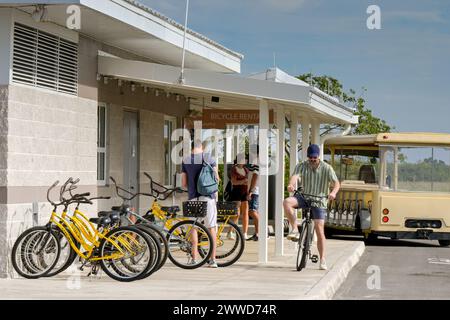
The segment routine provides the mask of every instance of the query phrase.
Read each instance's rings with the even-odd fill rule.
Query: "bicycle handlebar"
[[[144,176],[145,175],[149,178],[150,182],[150,189],[152,193],[152,194],[147,194],[150,196],[155,198],[159,200],[165,200],[175,192],[182,193],[187,191],[180,188],[181,187],[172,188],[168,188],[158,183],[154,182],[152,178],[148,173],[144,172]],[[153,185],[155,185],[159,188],[163,190],[162,191],[156,190]],[[156,195],[153,194],[154,192]]]
[[[130,201],[132,200],[139,195],[141,195],[141,193],[137,193],[135,194],[119,186],[114,178],[110,176],[110,179],[113,183],[115,185],[117,197],[118,195],[122,200],[126,201]],[[120,194],[119,191],[120,190],[127,193],[128,194],[132,196],[128,198],[125,196]]]

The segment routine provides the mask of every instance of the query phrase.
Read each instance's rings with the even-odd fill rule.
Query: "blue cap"
[[[320,155],[320,147],[316,144],[312,144],[308,147],[307,152],[307,157],[319,157]]]

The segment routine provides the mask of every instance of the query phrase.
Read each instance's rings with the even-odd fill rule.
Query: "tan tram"
[[[327,233],[338,233],[345,230],[363,234],[366,240],[375,240],[379,235],[395,239],[421,239],[438,240],[442,246],[450,246],[450,134],[426,133],[381,133],[381,134],[357,136],[344,136],[327,140],[324,147],[324,160],[332,165],[342,184],[341,189],[335,201],[329,203],[326,224]]]

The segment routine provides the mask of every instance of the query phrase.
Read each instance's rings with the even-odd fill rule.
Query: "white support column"
[[[291,177],[293,173],[295,168],[295,167],[298,163],[298,145],[299,147],[298,138],[298,113],[295,111],[291,111],[291,117],[290,138],[290,169],[289,167],[290,175]]]
[[[302,156],[301,161],[305,161],[307,158],[307,149],[309,145],[310,141],[310,131],[309,129],[310,123],[309,119],[305,116],[303,116],[301,120],[302,136]]]
[[[321,145],[320,144],[320,122],[317,120],[313,120],[311,124],[311,139],[313,144]]]
[[[259,129],[259,146],[260,174],[259,186],[260,190],[260,208],[259,212],[260,216],[259,223],[259,235],[258,248],[259,246],[258,259],[259,263],[268,263],[268,241],[267,237],[268,225],[268,194],[269,154],[268,155],[269,147],[268,140],[269,118],[269,109],[267,100],[261,99],[259,105],[260,112]]]
[[[284,213],[283,206],[284,192],[285,186],[284,179],[285,167],[284,169],[285,149],[285,115],[284,111],[283,106],[278,106],[276,114],[276,124],[278,132],[278,143],[277,148],[278,166],[278,170],[276,174],[275,209],[275,235],[276,239],[275,246],[275,256],[282,256],[284,252],[283,240],[284,238]]]

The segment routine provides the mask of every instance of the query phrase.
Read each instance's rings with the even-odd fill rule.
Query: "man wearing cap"
[[[294,192],[296,183],[300,177],[300,184],[303,188],[304,193],[324,198],[321,202],[311,209],[311,214],[314,221],[315,230],[317,237],[317,243],[320,259],[320,270],[327,270],[325,259],[325,245],[324,222],[326,214],[328,200],[334,200],[340,187],[340,184],[334,170],[331,166],[320,159],[320,149],[318,145],[312,143],[307,150],[307,160],[297,165],[287,187],[288,192]],[[294,210],[298,208],[302,208],[306,205],[302,196],[296,195],[286,198],[283,203],[284,209],[291,226],[291,231],[287,237],[290,240],[298,241],[299,237],[297,222],[297,218]],[[333,188],[330,193],[330,182]]]

